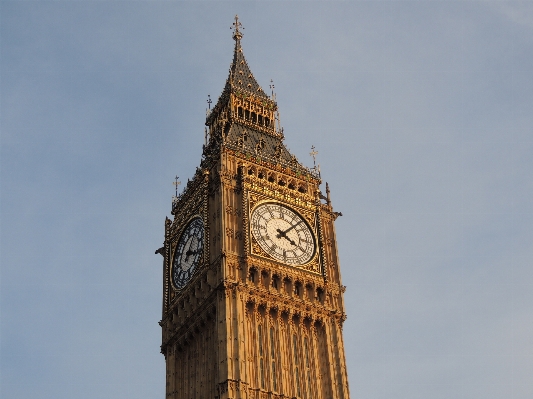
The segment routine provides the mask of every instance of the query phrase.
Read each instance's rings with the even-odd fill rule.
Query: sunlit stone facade
[[[206,141],[200,165],[182,193],[173,200],[172,218],[165,221],[165,244],[159,251],[164,257],[162,335],[161,349],[166,361],[166,396],[173,399],[285,398],[344,399],[349,397],[342,329],[345,313],[334,222],[339,214],[333,211],[328,187],[324,196],[319,190],[321,180],[318,169],[304,167],[285,147],[274,95],[268,96],[253,77],[242,52],[240,24],[236,18],[233,34],[235,45],[234,57],[223,92],[206,119]]]

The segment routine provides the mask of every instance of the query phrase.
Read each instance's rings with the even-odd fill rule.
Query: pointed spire
[[[213,131],[220,131],[222,121],[226,127],[233,123],[237,123],[260,129],[278,138],[283,138],[281,131],[275,123],[276,119],[277,105],[274,99],[268,96],[259,84],[252,73],[245,58],[241,44],[243,27],[237,15],[231,27],[235,43],[233,57],[226,82],[221,94],[211,112],[207,114],[206,123]]]
[[[225,87],[214,108],[214,112],[225,103],[229,98],[229,94],[233,92],[242,96],[251,96],[256,97],[262,100],[267,100],[272,101],[257,82],[248,65],[244,56],[240,41],[243,37],[242,30],[244,29],[236,14],[235,21],[230,28],[233,30],[233,38],[235,41],[234,53]]]
[[[225,90],[227,89],[242,92],[266,99],[269,97],[263,90],[254,77],[248,65],[244,56],[242,47],[240,42],[243,36],[242,31],[242,24],[239,19],[237,14],[231,28],[233,31],[233,38],[235,41],[234,55],[232,63],[230,67],[230,72]]]
[[[269,162],[276,165],[293,170],[297,176],[320,180],[320,171],[316,164],[313,169],[304,167],[283,143],[284,137],[283,129],[279,125],[279,115],[274,90],[274,82],[270,79],[270,88],[272,92],[272,97],[268,96],[255,79],[245,59],[241,45],[243,27],[236,14],[234,22],[231,27],[235,44],[233,58],[224,88],[215,105],[206,117],[207,135],[203,155],[205,164],[215,161],[223,149],[233,150],[237,156],[249,159],[253,157],[259,162]]]

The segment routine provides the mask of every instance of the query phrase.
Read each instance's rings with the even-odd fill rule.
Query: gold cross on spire
[[[230,28],[234,30],[233,39],[235,40],[239,40],[241,39],[243,35],[239,28],[244,29],[244,28],[240,22],[239,23],[239,19],[238,15],[235,15],[235,21]]]

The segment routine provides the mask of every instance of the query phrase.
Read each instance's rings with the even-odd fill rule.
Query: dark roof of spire
[[[241,44],[242,33],[237,29],[233,36],[235,43],[233,59],[230,68],[228,77],[224,88],[214,108],[214,110],[219,108],[225,104],[228,99],[231,92],[251,95],[258,98],[271,100],[269,97],[264,91],[258,83],[252,73],[244,56]]]
[[[268,99],[269,98],[258,83],[252,73],[248,65],[244,56],[239,36],[234,36],[235,40],[235,46],[233,60],[231,65],[229,74],[224,91],[233,89],[237,91],[246,92],[260,98]]]
[[[273,161],[274,163],[279,162],[287,163],[293,161],[294,157],[288,150],[280,139],[264,133],[252,128],[238,124],[233,124],[228,133],[226,139],[226,146],[236,151],[239,151],[246,154],[261,155],[264,159]],[[258,145],[261,141],[263,144],[261,150],[258,152]],[[245,134],[246,139],[242,141],[242,139]],[[276,154],[277,150],[280,153]]]

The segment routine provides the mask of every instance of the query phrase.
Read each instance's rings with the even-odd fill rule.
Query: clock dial
[[[204,242],[204,226],[200,216],[192,220],[187,226],[183,232],[179,240],[174,253],[172,273],[172,277],[174,285],[177,289],[183,288],[191,278],[201,258]]]
[[[292,265],[301,265],[310,261],[314,255],[316,246],[313,234],[307,222],[299,215],[289,208],[277,203],[265,203],[256,207],[252,213],[251,220],[251,230],[254,237],[262,249],[276,260]]]

